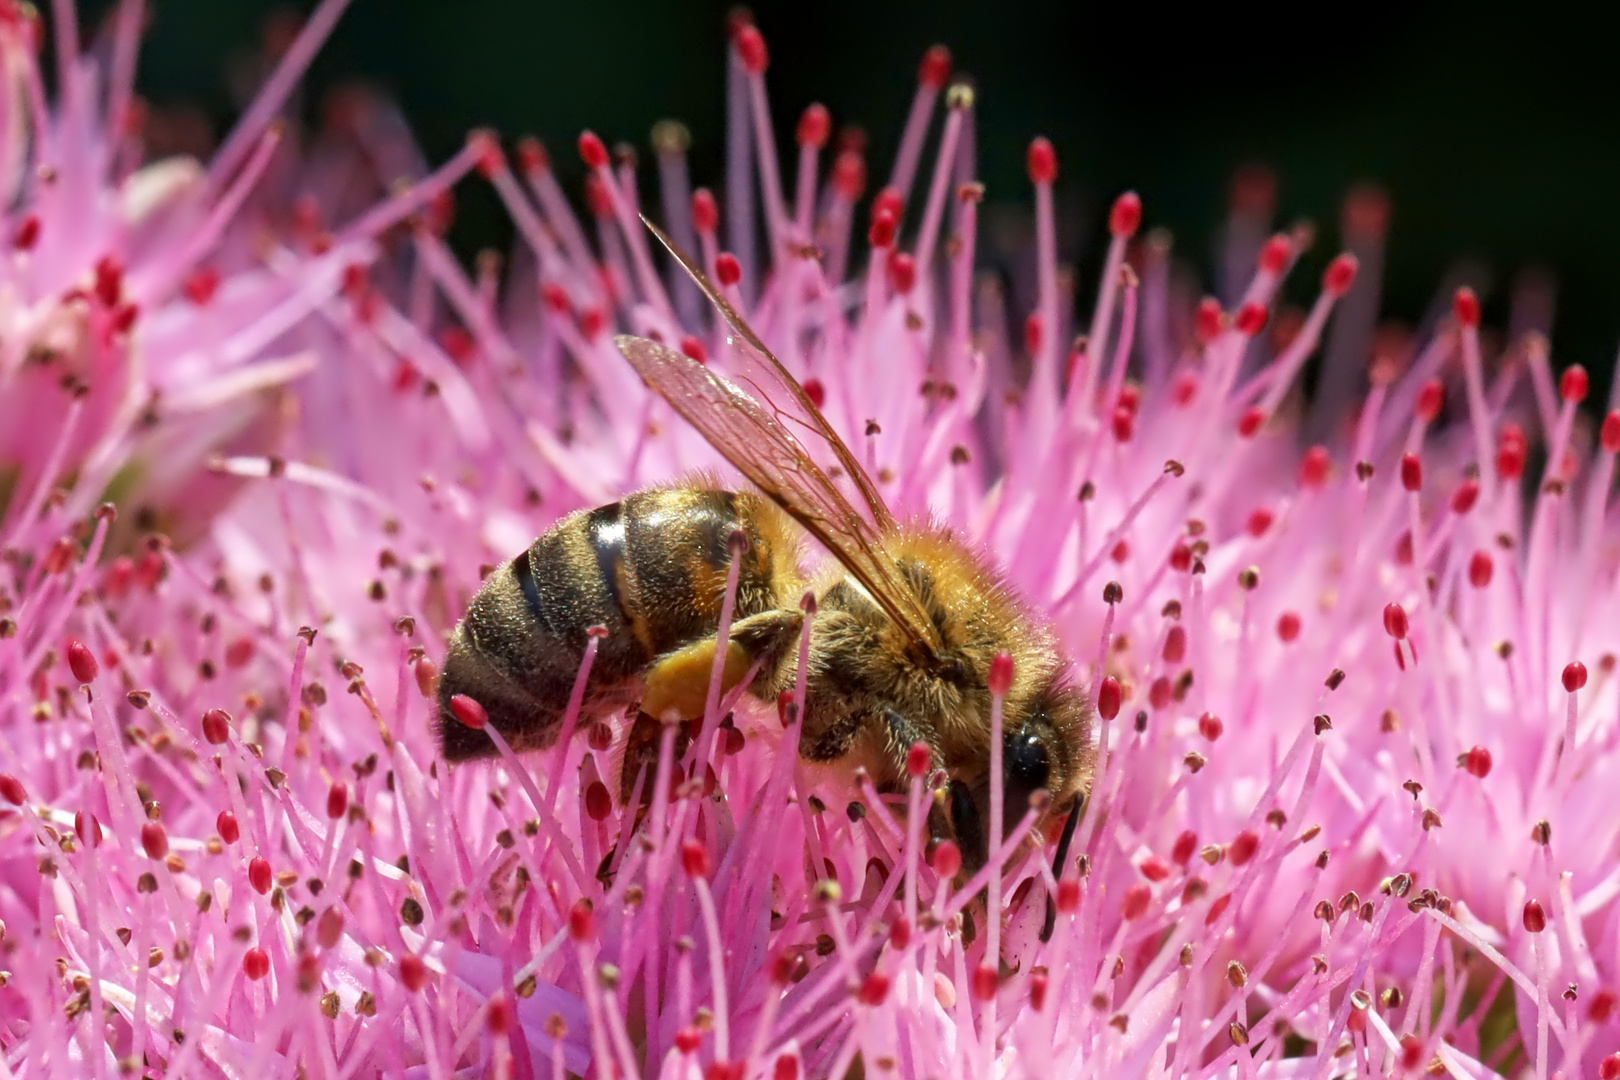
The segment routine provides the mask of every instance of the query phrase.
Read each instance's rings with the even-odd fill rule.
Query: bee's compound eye
[[[1007,738],[1004,753],[1004,827],[1010,832],[1022,819],[1029,808],[1029,799],[1036,792],[1046,789],[1050,774],[1050,763],[1044,742],[1038,734],[1019,733]]]

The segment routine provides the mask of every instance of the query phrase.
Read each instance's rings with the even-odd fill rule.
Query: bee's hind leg
[[[686,720],[702,717],[713,669],[717,638],[706,638],[661,656],[644,677],[645,690],[641,710],[658,720]],[[798,636],[803,616],[798,611],[770,610],[736,621],[731,627],[721,679],[722,694],[736,687],[757,664],[761,664],[760,680],[768,676],[774,681],[791,642]]]

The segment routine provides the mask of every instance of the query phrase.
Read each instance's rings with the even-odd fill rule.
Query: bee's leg
[[[760,663],[759,672],[750,688],[754,695],[766,700],[772,700],[776,693],[794,682],[797,666],[797,648],[803,626],[804,613],[795,609],[778,609],[761,612],[733,623],[729,634],[732,648],[740,647],[748,654],[750,666]]]
[[[703,716],[718,640],[708,637],[662,656],[644,677],[645,693],[640,707],[653,718],[685,720]],[[773,679],[802,625],[802,615],[799,611],[771,610],[736,621],[731,627],[722,674],[722,694],[736,687],[756,664],[761,663],[761,677],[768,675]]]

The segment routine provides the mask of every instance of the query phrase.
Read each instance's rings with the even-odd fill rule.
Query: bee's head
[[[1035,804],[1039,827],[1055,816],[1068,813],[1076,795],[1085,796],[1091,784],[1092,753],[1089,743],[1090,730],[1084,698],[1073,688],[1055,678],[1044,682],[1032,694],[1008,698],[1003,715],[1001,795],[1003,839],[1012,833]],[[976,873],[989,858],[991,827],[990,801],[992,789],[988,772],[981,768],[976,774],[964,769],[952,774],[944,800],[933,817],[936,837],[953,839],[962,851],[964,873]]]

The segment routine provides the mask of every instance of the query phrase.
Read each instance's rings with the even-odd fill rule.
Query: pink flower
[[[1620,902],[1607,776],[1616,769],[1615,627],[1601,600],[1617,569],[1606,513],[1620,418],[1584,429],[1578,368],[1554,384],[1543,342],[1525,341],[1487,372],[1472,293],[1406,363],[1376,363],[1349,347],[1375,316],[1350,256],[1331,261],[1314,307],[1292,314],[1275,299],[1305,240],[1285,233],[1256,244],[1229,303],[1193,303],[1171,287],[1167,241],[1136,236],[1146,208],[1129,193],[1114,203],[1094,314],[1078,339],[1058,283],[1052,196],[1057,150],[1033,143],[1036,290],[1018,340],[999,287],[976,279],[972,96],[930,50],[894,170],[867,212],[860,151],[830,146],[826,112],[807,111],[791,171],[771,148],[760,33],[739,22],[730,49],[729,199],[687,190],[682,132],[659,129],[662,220],[797,376],[902,515],[932,513],[986,551],[1053,622],[1099,715],[1097,776],[1070,862],[1052,879],[1049,848],[1022,825],[985,875],[957,889],[960,852],[922,841],[930,762],[918,759],[903,800],[798,761],[796,724],[728,700],[704,718],[711,733],[736,703],[736,728],[662,760],[640,825],[612,796],[624,720],[585,726],[559,750],[452,769],[436,758],[433,695],[446,637],[482,575],[561,516],[722,461],[641,384],[611,344],[613,330],[658,337],[726,373],[732,345],[647,242],[633,168],[584,135],[592,222],[577,221],[537,144],[507,160],[491,136],[345,227],[284,194],[248,197],[289,139],[261,135],[291,77],[276,76],[215,163],[155,201],[171,222],[121,219],[102,108],[70,92],[48,115],[76,183],[39,192],[35,245],[3,265],[13,298],[0,342],[49,341],[94,375],[77,405],[26,364],[7,369],[28,394],[0,460],[16,462],[0,591],[0,907],[10,981],[0,1001],[0,1039],[9,1067],[110,1077],[129,1058],[166,1075],[401,1075],[844,1076],[851,1066],[905,1076],[1337,1075],[1351,1069],[1619,1073]],[[487,261],[467,275],[440,239],[445,185],[474,164],[506,203],[522,239],[507,276]],[[114,476],[132,476],[119,520],[144,503],[188,541],[104,562],[111,516],[90,516]],[[407,164],[418,157],[382,103],[352,96],[334,118]],[[279,173],[326,192],[358,167],[336,138]],[[129,411],[157,388],[194,406],[159,442]],[[1311,416],[1296,379],[1341,302]],[[328,0],[284,62],[293,74],[342,5]],[[13,12],[5,45],[32,79],[31,25]],[[201,264],[223,267],[200,312],[184,284]],[[1364,206],[1351,248],[1381,246],[1382,222]],[[232,503],[195,488],[202,465],[239,495]],[[946,105],[934,162],[920,154],[941,98]],[[283,404],[259,414],[244,403],[272,387]],[[1050,894],[1057,933],[1038,940]],[[117,328],[126,291],[143,307]]]

